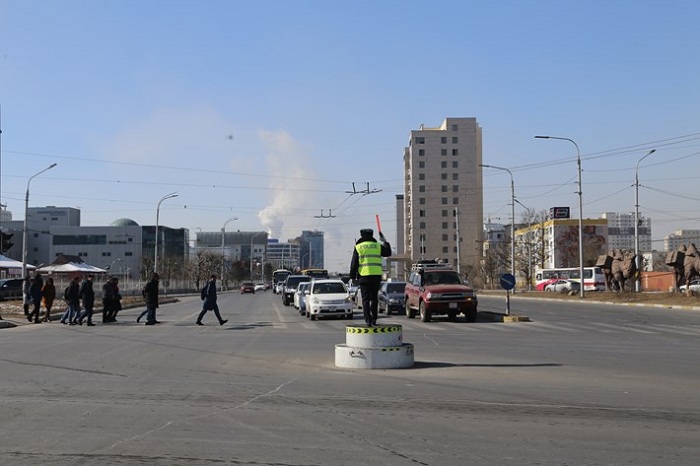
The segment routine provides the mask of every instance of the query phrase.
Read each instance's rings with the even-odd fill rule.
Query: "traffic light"
[[[7,251],[13,246],[13,243],[10,241],[13,235],[14,234],[9,234],[2,232],[0,232],[0,253],[4,254]]]

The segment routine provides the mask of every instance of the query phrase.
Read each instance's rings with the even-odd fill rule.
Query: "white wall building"
[[[615,249],[635,250],[635,213],[618,213],[608,212],[602,214],[601,218],[606,219],[608,223],[608,250]],[[643,217],[640,213],[638,230],[639,238],[639,253],[652,252],[652,242],[651,219]]]
[[[455,266],[460,265],[462,273],[475,273],[480,259],[480,243],[483,231],[483,196],[482,173],[482,131],[475,118],[446,118],[440,127],[430,128],[421,125],[420,129],[411,131],[409,143],[404,150],[404,252],[411,260],[443,258]]]

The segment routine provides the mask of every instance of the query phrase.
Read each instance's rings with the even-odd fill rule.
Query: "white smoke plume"
[[[268,173],[273,176],[270,186],[272,190],[271,198],[266,206],[257,214],[261,223],[268,231],[270,237],[286,241],[285,234],[297,235],[300,229],[295,226],[285,226],[285,221],[290,221],[301,215],[300,207],[304,206],[311,198],[310,194],[302,189],[309,189],[308,180],[315,177],[308,155],[310,148],[294,140],[290,134],[284,131],[271,131],[259,130],[259,137],[265,146],[267,151],[266,162]]]

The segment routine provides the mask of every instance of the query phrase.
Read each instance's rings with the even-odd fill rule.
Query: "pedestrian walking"
[[[32,312],[27,314],[27,321],[37,323],[40,323],[39,317],[42,297],[41,292],[43,285],[43,280],[40,274],[36,274],[34,278],[31,281],[29,292],[29,303],[32,307]]]
[[[64,298],[67,304],[67,308],[60,321],[62,324],[77,325],[77,320],[80,314],[80,276],[76,275],[71,281],[69,285],[64,292]]]
[[[353,251],[350,268],[350,278],[358,282],[362,298],[363,312],[365,321],[368,326],[376,325],[378,314],[378,293],[381,285],[382,275],[382,257],[391,257],[391,247],[380,230],[379,235],[381,244],[374,238],[372,229],[362,229]]]
[[[96,325],[92,321],[95,296],[93,285],[94,275],[89,274],[84,281],[80,284],[79,295],[84,310],[78,319],[78,324],[82,325],[84,319],[87,319],[87,326],[92,326]]]
[[[118,282],[117,277],[109,276],[102,287],[102,303],[103,307],[102,314],[102,322],[107,323],[116,322],[116,315],[119,310],[121,310],[121,305],[120,301],[121,297],[119,293]]]
[[[138,323],[146,315],[146,321],[145,325],[154,325],[160,323],[156,318],[156,310],[159,306],[158,299],[159,292],[158,288],[159,284],[159,275],[154,272],[149,280],[144,287],[142,292],[146,307],[146,308],[137,318]]]
[[[229,321],[221,317],[219,308],[217,302],[217,297],[216,282],[217,276],[213,273],[202,291],[202,295],[204,298],[202,309],[196,321],[196,325],[204,325],[202,319],[208,310],[213,310],[217,319],[218,319],[220,325],[223,325]]]
[[[42,299],[42,303],[45,309],[45,315],[43,321],[46,322],[51,322],[51,310],[56,294],[53,278],[48,277],[45,282],[41,290]]]
[[[116,317],[117,313],[122,310],[121,301],[122,297],[120,293],[119,283],[119,279],[112,275],[111,280],[113,292],[113,300],[107,320],[110,323],[117,323]]]

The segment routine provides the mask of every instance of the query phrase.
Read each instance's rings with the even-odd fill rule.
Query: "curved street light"
[[[221,285],[223,288],[225,281],[224,282],[225,273],[225,229],[227,224],[233,221],[238,220],[238,217],[232,217],[225,221],[222,227],[221,232],[222,233],[221,246],[222,263],[221,268]]]
[[[641,273],[641,267],[642,261],[640,260],[639,247],[639,181],[638,174],[640,162],[657,150],[651,150],[637,161],[635,172],[635,224],[634,229],[635,251],[635,262],[637,273]],[[638,277],[635,281],[635,292],[641,292],[641,283]]]
[[[174,192],[166,195],[161,198],[157,205],[156,225],[155,232],[154,262],[153,271],[156,274],[158,270],[158,249],[159,243],[158,239],[159,227],[159,212],[161,203],[164,201],[178,196],[178,192]]]
[[[576,147],[577,155],[578,177],[578,193],[577,191],[579,202],[579,223],[578,230],[579,242],[579,263],[580,285],[580,298],[584,298],[584,277],[583,271],[584,267],[583,244],[583,220],[582,201],[581,160],[579,148],[575,141],[569,138],[550,136],[535,136],[535,138],[565,140],[571,142]]]
[[[511,273],[515,278],[515,252],[514,219],[514,208],[516,200],[515,201],[514,181],[512,171],[506,168],[492,165],[480,164],[481,167],[490,168],[505,171],[510,175],[511,183]]]
[[[27,186],[25,198],[25,213],[23,227],[23,239],[22,262],[22,277],[26,279],[27,273],[27,266],[28,244],[28,214],[29,192],[30,184],[33,178],[55,167],[58,163],[53,163],[53,164],[31,176],[27,182]]]

